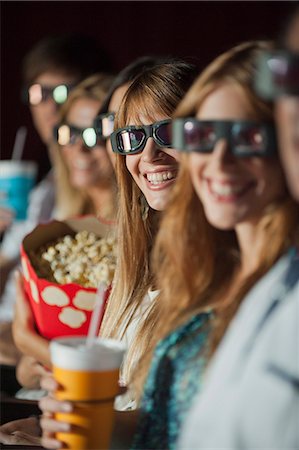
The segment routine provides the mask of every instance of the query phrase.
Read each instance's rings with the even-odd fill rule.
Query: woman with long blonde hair
[[[131,374],[139,359],[148,349],[145,337],[139,330],[156,298],[155,283],[150,268],[150,255],[162,212],[166,207],[170,193],[175,183],[178,170],[178,153],[172,146],[169,131],[170,117],[195,77],[195,68],[191,65],[179,60],[168,59],[154,67],[143,70],[129,86],[115,119],[115,130],[111,137],[112,146],[116,154],[116,172],[119,190],[118,227],[118,259],[114,282],[101,330],[101,335],[121,339],[128,343],[128,352],[122,370],[122,377],[130,389]],[[116,427],[113,439],[118,440],[118,448],[123,448],[124,438],[129,443],[139,410],[130,412],[121,411],[116,416]],[[57,440],[49,439],[47,431],[53,431],[58,425],[52,420],[45,418],[40,422],[46,435],[42,445],[50,448],[57,445]],[[136,408],[138,401],[134,389],[129,390],[127,397],[120,409]],[[43,411],[52,411],[63,406],[44,398],[40,404]]]
[[[182,61],[170,60],[145,71],[137,77],[128,89],[116,118],[115,128],[123,130],[115,133],[114,151],[116,151],[116,172],[119,188],[118,233],[118,262],[115,277],[115,281],[101,330],[101,335],[123,339],[124,337],[128,345],[128,352],[122,374],[127,384],[130,380],[131,373],[136,362],[147,349],[145,335],[138,332],[140,325],[149,312],[154,299],[157,294],[155,284],[150,267],[150,256],[154,238],[158,229],[161,213],[165,208],[178,171],[178,156],[176,151],[172,149],[169,139],[168,123],[172,113],[194,78],[195,74],[194,67]],[[128,129],[131,135],[141,133],[142,144],[136,150],[123,152],[115,143],[121,135],[123,140],[128,137]],[[154,123],[153,137],[145,135],[144,127]]]
[[[113,220],[116,212],[116,195],[117,191],[114,170],[104,143],[97,140],[95,130],[89,130],[93,125],[93,121],[102,104],[106,97],[107,92],[113,80],[111,76],[104,74],[95,74],[82,82],[71,92],[67,100],[60,110],[60,124],[56,127],[58,140],[56,150],[53,155],[54,161],[54,173],[57,186],[56,193],[56,217],[60,219],[83,214],[94,214],[106,220]],[[91,134],[89,138],[90,142],[80,140],[80,132],[84,134],[84,129]],[[95,173],[92,175],[92,167]]]
[[[60,122],[55,129],[54,138],[57,143],[52,149],[56,194],[55,212],[54,217],[61,220],[74,216],[86,214],[92,214],[109,221],[114,225],[116,206],[116,185],[114,169],[104,144],[96,140],[96,133],[93,127],[93,121],[99,110],[112,80],[111,76],[100,74],[95,74],[82,82],[71,92],[66,102],[61,109]],[[16,314],[13,326],[14,339],[19,348],[26,357],[22,359],[18,367],[18,378],[23,386],[31,388],[38,387],[41,374],[44,373],[41,363],[50,368],[49,342],[38,334],[27,322],[33,322],[33,318],[24,322],[25,314]],[[18,275],[17,283],[19,291],[23,292],[22,283]],[[91,133],[92,140],[85,140],[85,130]]]
[[[217,347],[242,300],[253,287],[289,249],[298,237],[298,209],[288,192],[276,150],[276,141],[273,120],[273,105],[258,98],[252,87],[256,57],[270,45],[263,42],[250,42],[239,45],[220,56],[204,70],[178,107],[173,127],[173,144],[189,154],[182,158],[180,171],[158,233],[154,254],[154,271],[160,291],[159,301],[153,304],[152,317],[158,318],[147,337],[149,349],[136,369],[133,380],[140,391],[144,390],[141,406],[141,413],[133,448],[175,448],[180,429],[196,393],[200,388],[204,367]],[[166,420],[172,425],[165,428]]]

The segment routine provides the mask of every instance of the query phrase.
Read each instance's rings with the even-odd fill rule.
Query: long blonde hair
[[[61,154],[61,147],[57,144],[53,144],[51,152],[53,161],[55,181],[56,183],[56,217],[59,219],[64,219],[71,216],[96,213],[93,204],[84,190],[74,187],[71,183],[68,169]],[[102,103],[113,80],[112,75],[102,74],[94,74],[77,85],[71,92],[67,100],[62,106],[60,112],[60,122],[63,123],[76,100],[84,98],[96,100]],[[111,187],[115,192],[116,199],[116,184],[114,174],[111,180]],[[111,213],[115,206],[111,204]]]
[[[159,213],[149,208],[147,220],[142,219],[141,207],[144,200],[143,194],[135,182],[126,167],[125,157],[117,154],[116,161],[116,172],[119,191],[118,232],[118,261],[116,270],[114,286],[111,294],[101,330],[103,336],[122,338],[141,304],[148,291],[154,284],[152,273],[150,269],[150,255],[159,220]],[[130,86],[124,98],[116,118],[116,129],[132,123],[141,123],[140,117],[144,116],[151,120],[156,120],[157,114],[170,117],[195,77],[195,67],[180,61],[174,61],[158,64],[153,68],[149,68],[143,71]],[[140,345],[141,338],[138,333],[129,349],[123,373],[124,378],[128,381],[135,360],[146,351],[146,345]]]
[[[210,355],[217,346],[244,296],[263,274],[265,274],[294,240],[298,225],[298,207],[285,189],[281,199],[274,204],[268,205],[259,224],[263,234],[263,243],[260,253],[259,267],[227,298],[227,288],[231,286],[240,261],[240,252],[234,231],[222,231],[215,228],[206,220],[203,207],[193,188],[188,169],[188,156],[183,156],[180,171],[167,208],[159,229],[153,254],[153,265],[160,293],[159,301],[154,304],[148,319],[151,323],[151,333],[146,334],[149,349],[134,372],[133,380],[137,396],[141,396],[143,385],[152,359],[152,350],[159,340],[183,323],[194,314],[213,308],[217,318],[213,324],[213,329],[208,351]],[[175,113],[176,117],[191,116],[195,115],[206,97],[221,83],[226,82],[234,83],[246,97],[257,119],[266,120],[273,118],[272,106],[258,99],[251,86],[254,74],[254,63],[257,53],[265,48],[269,48],[269,44],[262,42],[250,42],[239,45],[220,56],[203,71],[186,95]],[[147,324],[144,325],[142,332],[147,332]]]

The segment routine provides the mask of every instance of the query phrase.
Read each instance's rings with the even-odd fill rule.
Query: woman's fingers
[[[49,397],[45,397],[39,401],[39,408],[43,411],[43,415],[40,419],[40,425],[42,429],[42,436],[41,443],[43,447],[51,449],[60,449],[64,448],[63,444],[55,438],[55,433],[60,432],[68,432],[71,430],[71,426],[69,423],[58,421],[53,418],[53,413],[60,411],[65,412],[69,412],[73,409],[72,406],[69,402],[62,402],[58,401],[53,398],[48,396]]]
[[[40,424],[43,431],[43,437],[48,436],[52,436],[53,433],[60,432],[69,432],[71,428],[71,426],[69,423],[63,422],[58,421],[50,417],[44,416],[42,416],[40,420]]]
[[[57,390],[59,386],[58,384],[51,374],[49,373],[41,378],[41,382],[40,382],[42,389],[46,390],[51,393],[56,391]]]
[[[50,436],[43,436],[41,440],[41,443],[44,448],[51,449],[60,449],[64,448],[61,442],[55,439],[54,437]]]
[[[70,402],[62,401],[57,400],[50,396],[42,397],[39,401],[39,408],[42,410],[44,415],[50,413],[61,412],[65,412],[67,413],[72,411],[73,410],[73,406]]]
[[[60,432],[68,432],[71,430],[71,426],[69,423],[56,421],[48,412],[41,417],[40,421],[40,425],[42,429],[42,434],[41,443],[43,447],[51,449],[60,449],[64,448],[63,444],[55,438],[55,433]]]

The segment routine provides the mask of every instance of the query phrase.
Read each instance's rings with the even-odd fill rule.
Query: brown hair
[[[118,231],[118,237],[119,253],[114,286],[110,297],[101,332],[105,336],[122,338],[131,323],[147,292],[154,284],[152,273],[150,269],[150,255],[159,220],[159,213],[150,208],[147,219],[143,220],[141,216],[141,203],[143,195],[127,169],[124,156],[116,154],[116,172],[119,190]],[[130,86],[124,98],[116,118],[116,129],[132,123],[140,125],[140,117],[144,116],[153,121],[157,120],[158,115],[170,117],[195,77],[195,68],[185,62],[173,60],[168,63],[163,63],[143,71]],[[129,349],[124,369],[124,377],[128,382],[134,361],[147,350],[147,346],[143,344],[143,337],[138,333]],[[150,332],[149,328],[146,333]]]
[[[160,298],[154,305],[147,320],[151,322],[151,333],[146,335],[148,348],[134,374],[134,383],[137,395],[141,394],[143,386],[152,358],[152,350],[159,340],[183,323],[195,313],[213,308],[217,318],[213,323],[213,329],[208,350],[210,354],[214,351],[226,330],[229,323],[247,292],[271,267],[294,240],[294,235],[298,227],[298,207],[285,190],[280,201],[268,206],[261,219],[259,225],[264,237],[260,255],[259,267],[239,285],[234,284],[240,253],[235,232],[218,230],[208,223],[201,203],[193,188],[188,169],[188,156],[183,156],[180,171],[158,233],[153,254],[153,265],[160,291]],[[254,63],[257,53],[264,49],[269,48],[269,44],[262,42],[248,42],[240,45],[228,51],[213,61],[200,75],[178,107],[174,116],[178,117],[195,115],[206,97],[221,83],[233,83],[246,97],[256,119],[265,120],[272,118],[272,106],[256,97],[251,85],[255,69]],[[227,295],[228,289],[233,286],[236,288]]]
[[[22,70],[24,84],[28,85],[32,83],[41,75],[46,72],[61,73],[69,76],[73,76],[77,82],[78,82],[98,72],[109,72],[112,67],[104,50],[100,48],[94,39],[88,36],[75,33],[69,33],[71,34],[55,35],[48,36],[37,42],[27,54],[24,58]]]

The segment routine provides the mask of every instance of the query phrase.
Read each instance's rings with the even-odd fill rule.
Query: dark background
[[[207,2],[203,1],[144,1],[90,1],[30,1],[14,2],[1,1],[1,159],[9,158],[13,147],[16,131],[20,125],[26,125],[28,129],[24,155],[24,159],[36,159],[40,165],[40,176],[46,171],[48,166],[46,151],[40,143],[32,125],[29,112],[20,100],[21,79],[20,70],[22,59],[28,50],[42,37],[49,34],[74,31],[85,33],[97,38],[98,42],[109,54],[113,62],[115,70],[119,70],[136,57],[146,54],[169,54],[182,57],[193,57],[200,70],[218,54],[241,41],[260,38],[275,38],[293,7],[294,2],[286,1],[220,1]]]

